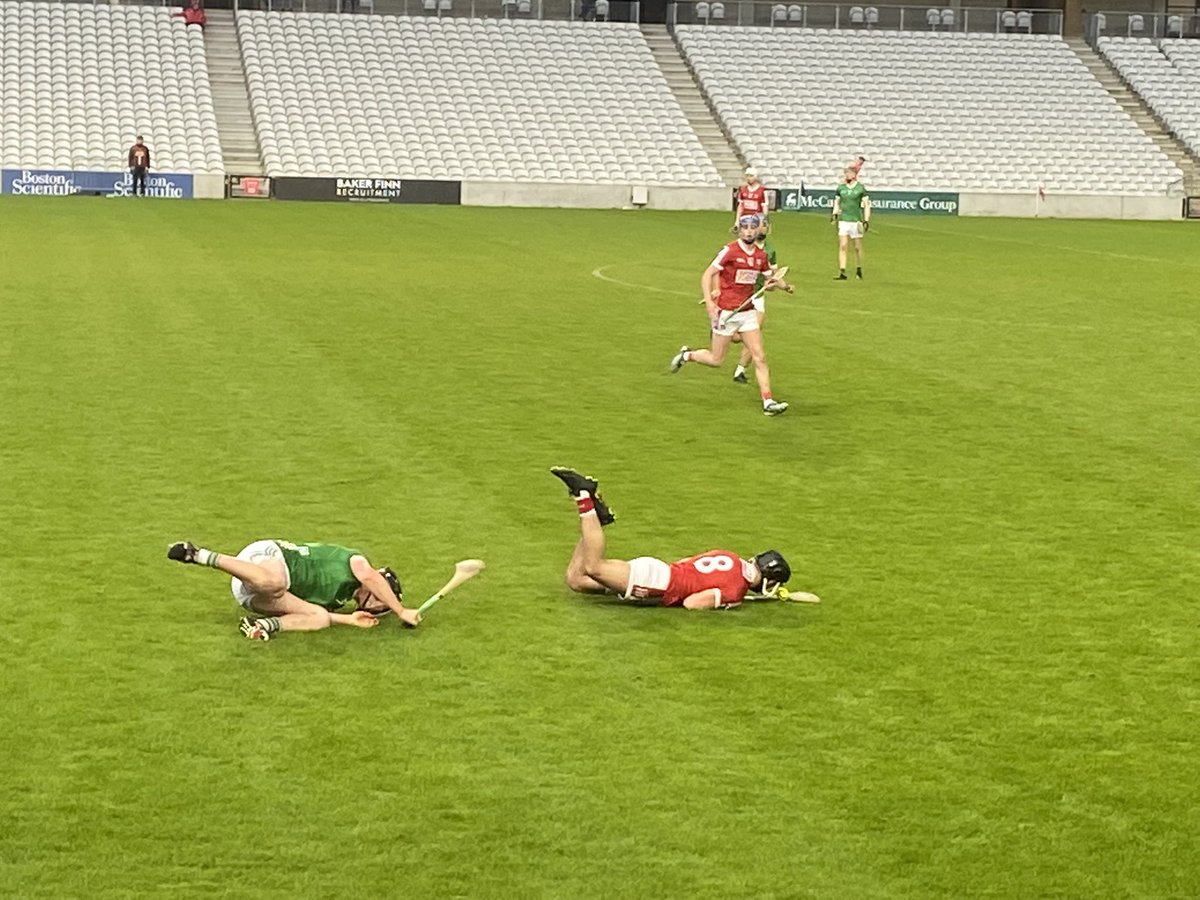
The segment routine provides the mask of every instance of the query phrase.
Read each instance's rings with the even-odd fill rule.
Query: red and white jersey
[[[766,188],[763,184],[758,183],[754,185],[743,184],[738,188],[737,196],[739,215],[759,214],[767,212]]]
[[[719,309],[735,310],[742,306],[754,293],[754,287],[760,273],[769,273],[772,267],[764,250],[755,244],[745,245],[737,239],[724,247],[710,265],[720,271],[719,282],[720,296],[717,302]]]
[[[750,580],[752,564],[742,559],[736,554],[727,550],[715,549],[670,564],[670,579],[660,601],[662,606],[676,606],[681,604],[685,598],[701,591],[715,589],[720,592],[719,605],[735,605],[742,601],[751,586]]]

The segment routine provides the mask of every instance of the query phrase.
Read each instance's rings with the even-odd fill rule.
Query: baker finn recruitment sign
[[[461,201],[461,183],[456,181],[434,181],[391,178],[331,178],[277,177],[272,182],[273,194],[277,199],[297,200],[433,204],[458,205]]]

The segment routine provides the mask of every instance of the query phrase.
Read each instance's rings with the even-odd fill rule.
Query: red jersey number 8
[[[701,573],[708,574],[714,571],[729,571],[733,569],[734,563],[730,556],[720,555],[718,556],[708,556],[702,557],[694,561],[693,565]]]

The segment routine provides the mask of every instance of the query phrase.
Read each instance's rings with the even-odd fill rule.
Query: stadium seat
[[[861,152],[870,159],[865,180],[876,188],[902,190],[974,189],[1079,191],[1081,171],[1087,170],[1087,191],[1160,194],[1179,184],[1183,174],[1114,100],[1062,39],[1016,32],[983,40],[978,33],[942,32],[842,31],[755,27],[721,29],[677,25],[676,38],[728,136],[768,185],[831,184],[854,153]],[[772,115],[760,117],[746,110],[743,97],[744,59],[752,57],[773,77],[761,90]],[[856,86],[854,116],[846,116],[844,87],[851,78]],[[1168,53],[1190,54],[1193,41],[1167,41]],[[1200,92],[1179,90],[1179,96],[1195,98]]]
[[[1016,23],[1017,27],[1023,29],[1027,32],[1032,32],[1032,13],[1027,10],[1020,10],[1017,14],[1017,19]]]
[[[1011,29],[1017,27],[1017,16],[1015,11],[1011,10],[1005,10],[1001,12],[1001,21],[1000,23],[1002,28]]]
[[[788,12],[786,5],[782,4],[774,4],[771,8],[771,12],[772,22],[787,22]]]
[[[1150,39],[1100,37],[1097,42],[1098,49],[1176,137],[1195,155],[1200,148],[1200,108],[1194,99],[1200,95],[1200,47],[1195,40],[1166,38],[1156,42]]]
[[[600,21],[607,21],[610,13],[610,5],[609,0],[596,0],[596,18]]]
[[[186,173],[222,173],[223,165],[208,76],[203,36],[199,28],[189,28],[166,8],[24,2],[0,3],[0,165],[7,167],[124,170],[129,146],[137,133],[145,134],[156,170]]]
[[[711,3],[710,10],[710,15],[711,19],[719,20],[723,20],[725,16],[725,8],[724,3],[720,2]]]
[[[942,28],[952,28],[955,24],[955,11],[951,8],[946,8],[941,10],[941,16],[940,16]]]
[[[938,9],[931,8],[927,10],[926,15],[927,24],[932,28],[936,29],[941,22],[941,11]]]
[[[1136,14],[1134,15],[1130,15],[1127,20],[1127,27],[1130,34],[1143,32],[1144,28],[1144,20],[1142,15]]]
[[[431,178],[477,178],[482,180],[714,185],[723,183],[656,64],[646,40],[635,24],[454,17],[360,17],[242,10],[236,13],[255,121],[269,174]]]
[[[852,25],[861,25],[865,24],[865,13],[863,7],[859,6],[852,6],[849,10],[849,20]]]
[[[788,21],[794,24],[803,22],[805,13],[804,7],[796,4],[792,4],[788,6]]]

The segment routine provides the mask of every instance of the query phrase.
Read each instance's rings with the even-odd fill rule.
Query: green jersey
[[[763,241],[762,247],[772,268],[776,267],[776,252],[771,240],[768,238]],[[765,275],[760,272],[756,280],[754,287],[755,292],[761,291],[765,283]]]
[[[351,556],[364,556],[360,551],[332,544],[320,543],[296,543],[276,539],[290,575],[290,592],[300,598],[331,610],[337,610],[361,585],[350,569]]]
[[[863,200],[869,196],[865,187],[857,180],[852,184],[842,183],[837,186],[835,193],[840,202],[840,209],[839,220],[849,222],[863,222]]]

